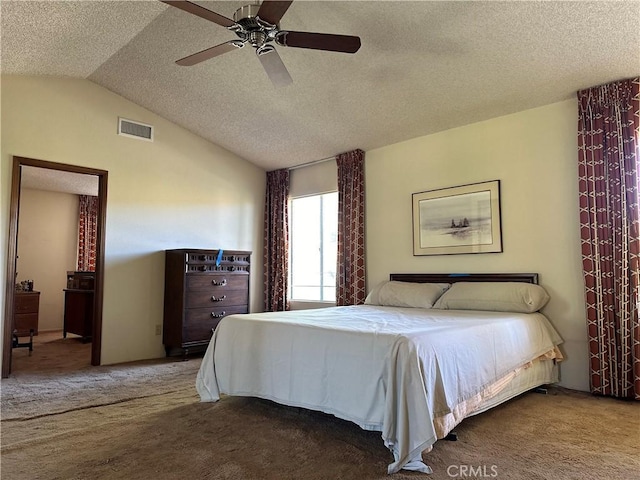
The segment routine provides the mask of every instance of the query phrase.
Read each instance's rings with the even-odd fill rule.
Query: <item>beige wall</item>
[[[0,269],[6,272],[7,230],[11,166],[13,155],[107,170],[109,174],[106,236],[102,363],[108,364],[163,356],[162,336],[155,336],[155,326],[162,323],[164,268],[164,249],[185,247],[252,250],[254,255],[251,289],[251,307],[253,311],[261,309],[262,291],[261,254],[265,175],[262,169],[89,81],[65,78],[2,76],[2,135],[0,181],[2,208],[2,253]],[[153,143],[116,135],[118,116],[156,126]]]
[[[62,330],[64,310],[64,288],[66,288],[66,271],[75,270],[77,254],[78,208],[78,196],[73,194],[29,189],[21,189],[20,200],[20,218],[18,236],[18,246],[17,281],[29,279],[34,280],[34,289],[41,292],[38,331]]]
[[[372,150],[366,153],[366,250],[369,288],[388,277],[390,272],[460,272],[536,272],[552,298],[544,311],[565,340],[564,347],[567,359],[562,365],[562,384],[567,387],[588,390],[588,361],[578,219],[576,101],[570,100]],[[501,181],[503,253],[435,256],[412,256],[412,193],[497,179]]]

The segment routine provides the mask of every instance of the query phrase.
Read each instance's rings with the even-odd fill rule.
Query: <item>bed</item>
[[[556,382],[558,378],[557,363],[562,357],[558,347],[562,340],[549,321],[539,310],[548,300],[548,294],[537,284],[538,274],[391,274],[389,281],[383,282],[370,292],[364,305],[296,311],[233,315],[224,318],[214,332],[196,379],[196,386],[202,401],[217,401],[224,395],[261,397],[281,404],[325,412],[355,423],[365,430],[380,431],[385,444],[393,454],[388,474],[404,469],[431,473],[421,456],[466,417],[480,413],[535,387]]]

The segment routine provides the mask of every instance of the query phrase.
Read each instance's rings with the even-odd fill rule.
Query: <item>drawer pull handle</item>
[[[214,312],[211,313],[212,318],[218,319],[216,318],[222,318],[226,313],[225,311],[221,311],[223,312],[217,314]]]
[[[217,286],[226,286],[228,280],[224,279],[220,281],[214,280],[211,281],[212,285]]]
[[[203,265],[202,265],[198,267],[198,270],[201,271],[205,271],[207,270],[207,266]]]
[[[220,302],[226,299],[226,295],[224,295],[220,297],[212,296],[211,299],[212,302]]]

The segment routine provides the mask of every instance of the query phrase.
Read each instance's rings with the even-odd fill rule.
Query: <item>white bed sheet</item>
[[[417,468],[421,452],[437,441],[432,418],[450,413],[457,405],[482,391],[496,380],[550,350],[562,341],[544,315],[387,307],[362,305],[301,311],[235,315],[225,317],[215,331],[197,376],[196,385],[202,401],[217,401],[221,394],[266,398],[282,404],[322,411],[356,423],[363,429],[381,431],[385,444],[394,454],[394,462],[389,465],[389,474],[404,468]]]

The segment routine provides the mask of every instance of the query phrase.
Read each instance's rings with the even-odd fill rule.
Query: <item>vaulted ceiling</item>
[[[451,128],[571,98],[580,89],[640,74],[640,1],[506,1],[294,1],[279,24],[282,29],[360,36],[362,45],[358,53],[350,54],[275,46],[294,81],[290,86],[274,88],[250,46],[189,67],[175,65],[178,59],[237,37],[226,28],[158,1],[0,1],[2,54],[0,64],[2,74],[71,76],[88,79],[172,121],[268,170],[319,160],[355,148],[368,150]],[[217,2],[203,1],[198,4],[227,17],[249,1]]]

